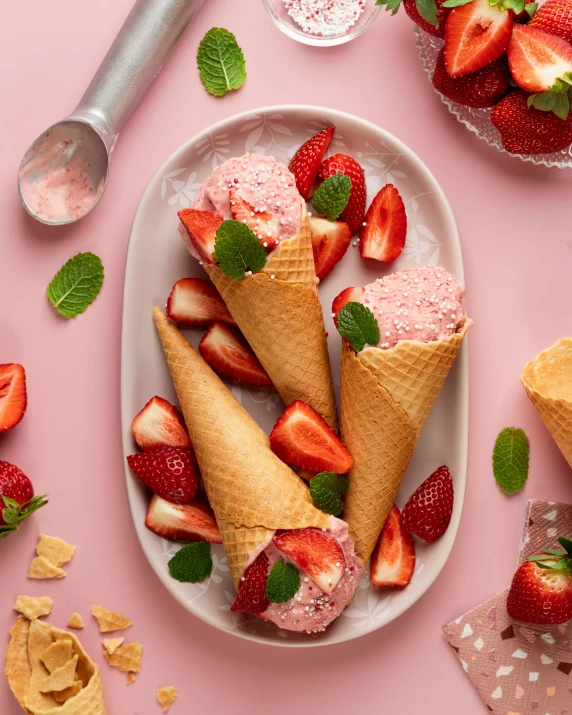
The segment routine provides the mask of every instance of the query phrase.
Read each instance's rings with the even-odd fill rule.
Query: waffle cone
[[[281,244],[272,254],[262,271],[238,280],[228,279],[218,266],[204,264],[204,268],[226,303],[229,310],[286,404],[300,399],[319,412],[332,428],[337,430],[337,415],[322,310],[316,288],[316,279],[310,230],[304,209],[304,221],[300,233]]]
[[[354,466],[349,474],[349,488],[345,498],[344,516],[356,545],[356,552],[365,563],[369,559],[412,457],[416,443],[428,415],[460,348],[465,335],[471,323],[466,319],[459,333],[445,339],[428,343],[404,341],[388,351],[370,347],[357,354],[344,340],[341,361],[341,415],[343,439],[354,460]]]
[[[572,339],[563,339],[550,348],[542,352],[524,367],[521,377],[522,383],[530,399],[570,466],[572,467]]]
[[[24,711],[30,715],[107,715],[108,711],[105,704],[101,679],[98,667],[85,652],[75,635],[55,628],[41,621],[29,621],[21,615],[11,630],[11,638],[6,654],[6,673],[10,687],[16,699]],[[52,642],[63,639],[71,640],[73,652],[79,657],[75,676],[84,683],[82,690],[63,704],[57,703],[52,694],[39,693],[39,684],[49,675],[39,658]]]
[[[217,376],[160,309],[155,308],[154,317],[178,398],[197,458],[208,498],[217,518],[233,579],[237,584],[244,570],[250,552],[265,545],[275,529],[296,529],[308,527],[327,528],[329,524],[328,516],[314,506],[305,483],[270,450],[268,437]]]

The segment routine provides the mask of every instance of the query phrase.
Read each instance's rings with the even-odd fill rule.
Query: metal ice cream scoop
[[[31,144],[21,163],[18,180],[20,198],[27,212],[40,222],[50,225],[60,225],[72,223],[84,217],[95,207],[103,195],[108,179],[110,159],[119,132],[144,95],[170,53],[190,22],[201,7],[205,0],[138,0],[133,8],[76,109],[71,115],[51,126]]]

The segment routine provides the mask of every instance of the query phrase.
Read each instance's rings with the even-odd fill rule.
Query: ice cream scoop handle
[[[138,0],[134,6],[74,113],[93,122],[112,143],[116,136],[144,95],[189,23],[203,4],[205,0]]]

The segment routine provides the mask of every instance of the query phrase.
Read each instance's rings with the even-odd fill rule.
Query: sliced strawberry
[[[324,593],[331,594],[338,583],[344,571],[346,564],[342,549],[336,539],[319,530],[310,528],[277,532],[273,538],[274,544],[287,556],[292,560],[297,567],[313,580]]]
[[[289,169],[295,177],[297,188],[302,197],[307,200],[311,197],[316,179],[322,160],[330,144],[333,135],[335,131],[335,127],[331,126],[321,131],[303,144],[297,151],[290,162]]]
[[[222,543],[220,532],[213,512],[210,506],[199,499],[194,499],[190,504],[174,504],[161,498],[155,494],[151,499],[145,521],[145,526],[156,534],[164,538],[171,540],[204,541],[211,543]]]
[[[214,322],[205,333],[198,346],[199,351],[203,358],[215,372],[225,377],[258,386],[268,386],[272,385],[270,378],[241,334],[235,329],[222,323]]]
[[[433,542],[445,533],[449,525],[453,509],[454,499],[454,491],[453,482],[448,468],[443,465],[430,475],[411,496],[404,507],[402,517],[404,526],[408,531],[429,543]]]
[[[185,278],[175,282],[167,303],[167,314],[169,318],[180,325],[191,327],[207,326],[216,321],[225,322],[231,324],[236,324],[220,295],[214,286],[207,281],[196,278]]]
[[[341,309],[349,302],[361,302],[361,297],[365,290],[363,287],[350,287],[343,290],[334,300],[332,304],[332,313],[335,324],[337,328],[337,317]]]
[[[340,260],[346,252],[351,240],[351,233],[347,224],[339,221],[333,222],[323,218],[311,217],[309,223],[312,236],[312,245],[317,278],[322,279],[326,277]]]
[[[539,8],[530,22],[528,27],[536,27],[552,34],[560,37],[568,42],[572,43],[572,3],[568,0],[546,0]]]
[[[404,527],[402,517],[398,508],[394,504],[388,515],[382,531],[371,558],[370,567],[370,580],[372,584],[378,586],[403,588],[410,582],[415,566],[415,552],[413,542],[409,533]]]
[[[500,58],[507,48],[510,40],[514,21],[510,12],[491,5],[488,0],[473,0],[467,4],[453,8],[447,18],[445,34],[445,62],[447,70],[452,77],[460,77],[476,71]]]
[[[180,413],[173,405],[163,398],[156,396],[149,401],[133,420],[132,427],[134,438],[137,444],[143,451],[147,451],[164,447],[173,447],[188,448],[192,445],[184,422]]]
[[[272,214],[265,211],[260,207],[254,207],[245,201],[236,190],[230,189],[229,194],[231,211],[234,219],[247,225],[255,234],[265,248],[272,248],[279,245],[279,238],[280,220],[278,216]]]
[[[165,447],[147,452],[141,452],[127,457],[128,464],[135,474],[158,495],[164,499],[175,504],[188,504],[193,500],[199,487],[200,475],[195,455],[192,450],[169,447]]]
[[[398,191],[392,184],[388,184],[379,191],[369,208],[366,215],[365,224],[360,233],[360,253],[362,257],[376,260],[385,263],[392,263],[401,253],[405,244],[407,229],[407,219],[404,203]]]
[[[337,174],[343,174],[350,177],[352,182],[349,200],[339,219],[348,225],[352,235],[360,231],[363,224],[366,206],[366,194],[365,175],[362,167],[354,158],[343,154],[336,154],[323,162],[320,168],[319,176],[324,180]]]
[[[312,408],[303,402],[298,400],[290,404],[276,423],[269,436],[271,449],[283,461],[291,466],[313,471],[317,473],[323,471],[333,471],[343,475],[353,467],[353,460],[339,438],[319,414]]]
[[[193,246],[203,261],[210,264],[214,263],[214,250],[216,233],[223,221],[219,215],[210,211],[206,211],[189,208],[178,212],[179,217],[188,234],[190,240]]]
[[[433,84],[440,93],[452,100],[466,106],[478,108],[492,107],[506,95],[510,86],[510,74],[505,56],[474,73],[453,79],[446,70],[443,49],[438,56],[433,76]]]
[[[0,433],[10,430],[20,422],[26,412],[27,402],[26,375],[24,369],[20,364],[0,364]]]
[[[234,602],[231,607],[231,611],[236,612],[243,612],[258,615],[262,613],[268,609],[270,605],[265,592],[269,568],[269,562],[265,553],[261,552],[250,566],[246,570],[239,585],[238,593]]]

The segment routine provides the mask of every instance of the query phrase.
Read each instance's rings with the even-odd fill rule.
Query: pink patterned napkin
[[[572,623],[554,627],[524,626],[511,621],[506,610],[507,590],[475,608],[443,628],[445,636],[488,709],[497,715],[572,715]],[[557,537],[562,534],[570,536],[572,531],[572,506],[532,500],[527,503],[523,537],[519,553],[519,561],[544,547],[551,548],[557,545]]]

